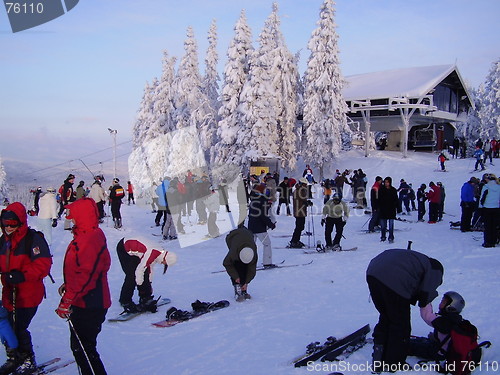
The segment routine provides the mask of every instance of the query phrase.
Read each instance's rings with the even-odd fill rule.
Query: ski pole
[[[314,219],[312,205],[311,207],[311,216],[312,228],[313,240],[313,244],[315,244],[316,243],[315,232]]]
[[[369,217],[363,225],[361,229],[363,229],[366,225],[371,219],[371,217]]]
[[[67,319],[71,330],[77,339],[78,342],[84,353],[86,359],[88,363],[93,375],[96,375],[93,367],[90,361],[90,359],[87,353],[79,336],[77,333],[71,320],[69,316],[68,319]]]

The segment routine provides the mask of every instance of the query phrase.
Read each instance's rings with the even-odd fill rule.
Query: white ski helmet
[[[458,313],[460,314],[465,306],[465,302],[462,296],[458,293],[454,291],[449,291],[444,294],[444,297],[447,297],[451,302],[445,306],[445,311],[452,313]]]
[[[240,251],[239,256],[240,259],[244,264],[248,264],[253,260],[254,256],[254,250],[251,248],[249,247],[245,247]]]

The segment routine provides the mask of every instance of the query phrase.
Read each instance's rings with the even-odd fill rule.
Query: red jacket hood
[[[69,209],[69,214],[67,215],[67,219],[73,219],[75,222],[75,226],[74,228],[75,232],[87,232],[98,228],[99,215],[97,206],[94,200],[90,198],[82,198],[65,206],[65,208]]]
[[[19,202],[14,202],[6,207],[2,212],[6,211],[10,211],[14,212],[20,221],[21,225],[18,229],[9,236],[6,235],[5,229],[2,225],[2,231],[5,237],[10,239],[12,243],[12,248],[16,248],[17,245],[22,238],[26,235],[28,231],[27,218],[27,214],[25,206]]]

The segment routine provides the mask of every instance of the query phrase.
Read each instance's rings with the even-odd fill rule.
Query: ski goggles
[[[15,228],[20,226],[20,222],[18,220],[10,219],[2,219],[1,222],[2,226],[5,227],[10,227]]]

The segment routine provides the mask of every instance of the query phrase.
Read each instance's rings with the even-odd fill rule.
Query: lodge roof
[[[406,68],[383,71],[346,76],[345,78],[347,82],[343,91],[345,101],[375,99],[383,99],[401,96],[411,98],[417,98],[427,94],[432,90],[440,83],[453,73],[456,73],[461,87],[466,93],[472,106],[470,97],[456,65],[438,65],[432,66]]]

